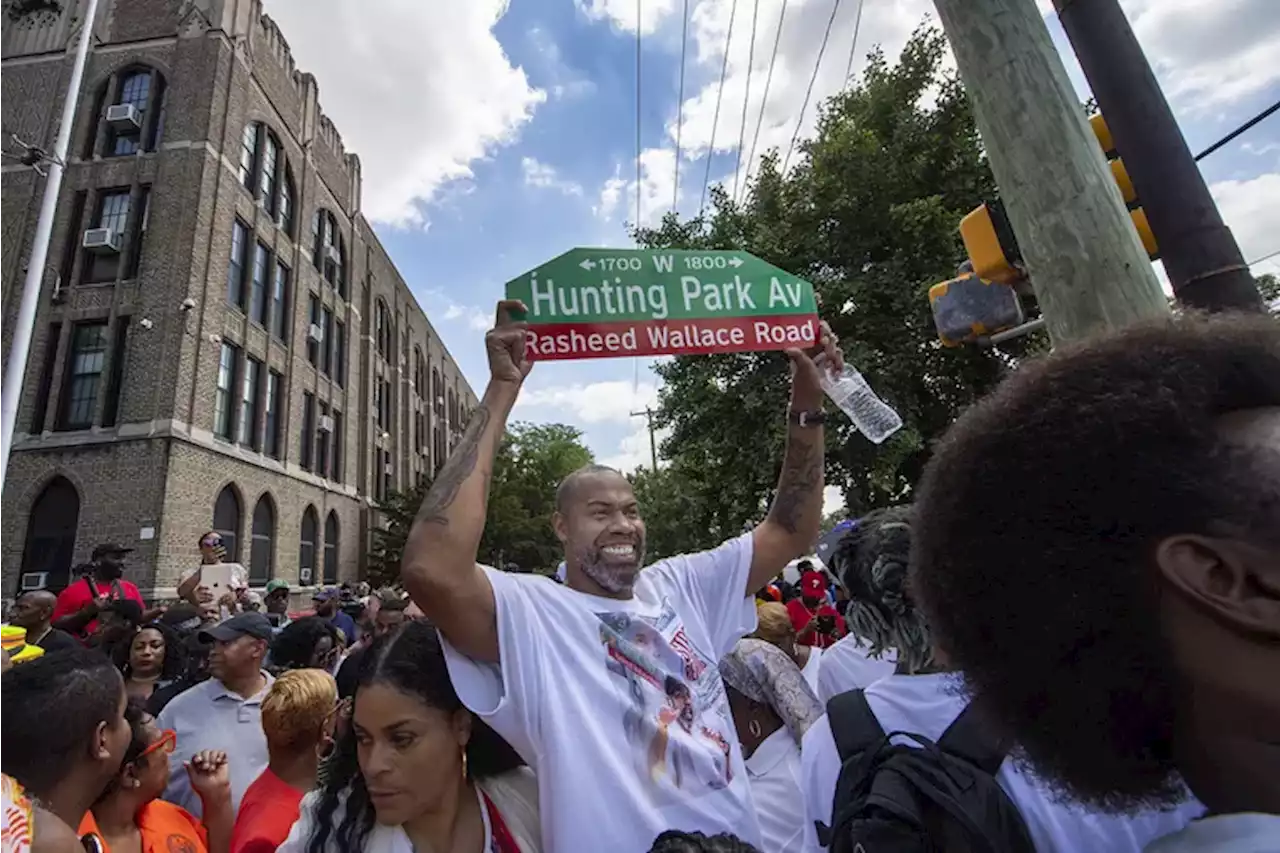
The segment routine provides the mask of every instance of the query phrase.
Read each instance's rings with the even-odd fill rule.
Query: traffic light
[[[955,347],[1021,325],[1026,317],[1015,287],[990,280],[985,280],[975,273],[965,273],[954,279],[936,284],[929,289],[928,295],[938,335],[944,346]]]
[[[981,205],[962,218],[959,230],[974,272],[979,278],[1011,286],[1025,277],[1021,267],[1021,257],[1013,231],[1009,224],[1002,205],[998,201]]]
[[[1136,191],[1125,166],[1116,149],[1109,129],[1102,115],[1096,114],[1090,118],[1090,126],[1107,159],[1114,179],[1120,190],[1124,201],[1129,211],[1131,219],[1144,247],[1152,261],[1159,259],[1159,250],[1153,233],[1138,199]]]

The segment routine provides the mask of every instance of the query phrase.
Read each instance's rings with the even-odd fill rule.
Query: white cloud
[[[625,473],[630,473],[642,467],[651,469],[653,456],[651,449],[651,440],[647,425],[641,418],[635,430],[624,437],[612,453],[602,454],[597,453],[597,462]],[[657,448],[661,447],[663,441],[669,434],[669,430],[660,429],[655,431],[653,438]],[[664,465],[663,460],[659,456],[658,465]]]
[[[486,310],[476,306],[459,303],[439,288],[431,288],[423,292],[427,306],[427,311],[430,316],[439,316],[445,321],[464,324],[472,331],[486,331],[493,326],[493,316],[492,309]]]
[[[823,491],[823,506],[822,511],[824,516],[845,508],[845,500],[842,492],[840,488],[836,486],[826,486]]]
[[[1280,176],[1279,171],[1260,175],[1249,180],[1230,180],[1213,183],[1210,188],[1225,222],[1231,229],[1247,262],[1280,249]]]
[[[628,422],[632,420],[632,412],[657,405],[657,388],[650,382],[634,383],[622,380],[566,385],[556,385],[539,388],[524,388],[516,404],[517,408],[538,408],[558,412],[552,417],[588,424],[611,422]]]
[[[677,7],[677,0],[647,0],[643,3],[639,3],[635,0],[575,0],[576,7],[589,19],[610,22],[613,27],[625,32],[634,33],[637,29],[637,15],[639,15],[640,31],[644,36],[653,33]]]
[[[523,157],[521,161],[522,171],[525,185],[532,187],[550,189],[569,195],[581,196],[583,192],[581,185],[575,182],[561,178],[554,166],[543,163],[532,157]]]
[[[676,174],[676,156],[673,148],[650,148],[642,151],[639,160],[640,167],[639,190],[639,220],[642,225],[653,226],[659,223],[664,215],[685,197],[683,189],[677,198],[675,190]],[[596,215],[603,220],[612,220],[618,213],[627,222],[635,223],[637,215],[636,199],[637,193],[637,182],[634,176],[635,161],[631,161],[631,173],[624,175],[621,165],[602,187],[598,203],[592,208]],[[686,164],[682,164],[682,170],[690,167]]]
[[[426,209],[448,183],[472,177],[471,164],[513,140],[547,94],[530,85],[523,69],[513,68],[492,30],[507,9],[506,0],[429,3],[401,0],[354,4],[333,0],[266,0],[266,10],[279,24],[301,69],[316,75],[323,109],[336,125],[347,149],[361,156],[364,210],[371,219],[399,227],[425,225]]]

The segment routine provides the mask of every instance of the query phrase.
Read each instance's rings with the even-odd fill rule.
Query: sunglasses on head
[[[140,752],[136,760],[140,760],[153,753],[162,751],[166,755],[173,753],[176,747],[176,732],[170,728],[162,731],[159,737]]]

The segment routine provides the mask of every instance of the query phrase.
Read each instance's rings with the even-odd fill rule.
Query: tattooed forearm
[[[463,484],[474,472],[479,455],[480,444],[491,417],[489,410],[482,405],[476,408],[456,448],[436,477],[421,506],[414,523],[429,523],[447,526],[449,522],[447,515]]]
[[[823,439],[821,429],[794,427],[790,429],[783,466],[774,500],[768,517],[789,534],[796,535],[820,524],[824,478]]]

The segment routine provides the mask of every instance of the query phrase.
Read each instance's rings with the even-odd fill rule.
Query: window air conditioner
[[[299,583],[302,585],[310,585],[312,581],[312,569],[309,567],[301,567],[299,574]]]
[[[389,474],[393,474],[393,467],[392,463],[387,463],[384,467],[384,473]]]
[[[21,590],[31,590],[42,589],[47,587],[49,572],[29,572],[22,574],[20,586]]]
[[[332,433],[334,428],[334,420],[332,416],[324,415],[319,418],[319,429],[322,431]]]
[[[86,249],[96,254],[118,254],[121,250],[121,239],[120,234],[110,228],[94,228],[84,231],[82,245]]]
[[[322,327],[318,324],[313,323],[309,325],[308,332],[308,340],[319,343],[324,341],[324,335]]]
[[[325,260],[340,266],[341,264],[341,254],[337,245],[331,244],[327,244],[324,248],[324,256]]]
[[[137,107],[131,103],[111,105],[107,107],[105,119],[108,125],[117,132],[128,132],[140,129],[141,123],[141,114]]]

